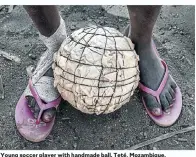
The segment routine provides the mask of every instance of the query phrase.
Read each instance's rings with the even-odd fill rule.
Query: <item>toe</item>
[[[28,96],[26,97],[28,101],[28,105],[31,110],[32,114],[33,112],[34,118],[38,118],[38,116],[40,109],[35,99],[31,96]]]
[[[35,104],[32,102],[34,101],[32,96],[26,96],[27,102],[28,100],[28,105],[31,109],[34,108]]]
[[[172,99],[175,99],[175,92],[171,87],[169,90],[170,96],[171,94]]]
[[[37,119],[40,111],[40,109],[35,99],[31,96],[28,96],[26,97],[28,101],[28,106],[30,107],[31,111],[33,114],[35,119]],[[47,110],[43,112],[42,117],[41,116],[42,121],[47,122],[53,121],[52,120],[56,114],[56,109],[54,108],[50,108],[52,109],[47,109]]]
[[[146,106],[151,113],[155,116],[159,116],[162,115],[162,111],[161,106],[157,101],[156,98],[148,94],[145,94],[144,99],[144,100],[146,104]]]
[[[47,123],[48,122],[52,121],[52,120],[56,114],[56,110],[53,106],[53,108],[48,109],[45,111],[44,112],[41,119],[45,122]]]
[[[162,111],[161,108],[155,108],[151,110],[151,113],[155,116],[161,116],[162,115]]]
[[[162,94],[160,97],[160,101],[163,109],[165,113],[166,111],[167,113],[171,111],[170,110],[169,107],[170,109],[169,103],[167,99],[165,94]]]
[[[165,95],[167,100],[169,104],[169,106],[171,106],[173,102],[173,99],[170,93],[169,94],[169,90]]]
[[[171,87],[175,92],[175,90],[177,86],[175,82],[173,81],[171,81]]]

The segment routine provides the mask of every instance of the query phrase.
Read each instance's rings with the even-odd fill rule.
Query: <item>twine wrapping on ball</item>
[[[138,64],[139,58],[134,49],[134,46],[130,39],[122,35],[120,32],[113,28],[108,27],[88,26],[89,27],[82,28],[72,33],[62,44],[58,52],[55,53],[53,66],[54,74],[54,86],[57,88],[63,99],[68,101],[75,108],[85,113],[92,114],[105,114],[110,113],[118,109],[129,101],[139,83],[139,69]]]

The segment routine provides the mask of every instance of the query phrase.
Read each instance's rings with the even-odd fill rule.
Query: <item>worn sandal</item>
[[[52,129],[54,124],[55,118],[55,116],[50,122],[46,123],[41,120],[41,117],[44,110],[55,107],[57,109],[60,103],[61,99],[61,98],[57,91],[54,91],[46,92],[51,89],[51,86],[53,86],[53,79],[54,78],[46,76],[42,76],[39,81],[34,86],[31,79],[29,79],[29,84],[27,88],[19,100],[16,106],[15,113],[15,119],[17,128],[21,135],[28,140],[34,142],[38,142],[42,141],[48,136]],[[29,95],[34,97],[40,109],[40,111],[37,119],[36,120],[28,104],[28,100],[27,100],[26,96],[30,96]],[[42,99],[43,95],[49,97],[53,99],[53,101],[47,102]],[[40,91],[40,96],[37,91],[38,90],[45,90],[41,92]]]
[[[179,87],[177,85],[175,92],[175,98],[173,103],[169,105],[173,106],[171,108],[171,109],[170,113],[167,113],[163,112],[161,116],[156,116],[151,113],[146,106],[146,104],[143,97],[142,96],[142,100],[144,107],[145,107],[148,114],[154,122],[160,126],[161,126],[165,127],[170,126],[175,123],[179,116],[181,112],[182,108],[182,97],[181,92]],[[139,83],[139,87],[141,91],[145,92],[155,97],[159,104],[160,102],[160,95],[166,84],[169,76],[168,72],[168,68],[166,63],[161,59],[160,59],[165,69],[165,73],[162,81],[157,90],[155,91],[145,86],[141,83]],[[153,46],[157,55],[159,56],[159,55],[155,47],[155,45],[153,41]],[[173,79],[171,76],[170,74],[171,79]]]

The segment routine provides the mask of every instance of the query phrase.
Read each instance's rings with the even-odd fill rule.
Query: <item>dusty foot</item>
[[[37,120],[38,116],[38,115],[40,111],[40,109],[34,98],[30,96],[27,97],[29,106],[30,107],[32,112],[34,113],[34,116]],[[56,114],[56,108],[51,108],[46,110],[45,110],[42,115],[41,120],[42,118],[42,121],[46,122],[50,122],[54,117]],[[53,74],[52,69],[50,69],[46,72],[45,76],[48,76],[53,77]]]
[[[153,90],[157,90],[159,86],[162,81],[165,71],[165,70],[157,55],[156,54],[155,49],[154,51],[152,40],[149,42],[134,41],[132,40],[133,41],[135,45],[135,49],[140,58],[139,64],[140,72],[140,80],[142,84]],[[161,104],[158,103],[155,97],[151,95],[144,92],[141,93],[144,98],[147,107],[152,114],[156,116],[160,116],[161,115],[163,111],[169,113],[173,102],[175,97],[175,93],[176,83],[172,80],[170,76],[169,77],[165,86],[160,96],[160,100]],[[129,31],[124,31],[127,32]]]

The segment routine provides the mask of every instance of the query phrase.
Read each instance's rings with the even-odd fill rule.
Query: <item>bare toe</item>
[[[148,94],[143,94],[144,96],[144,100],[146,104],[146,106],[151,113],[155,116],[159,116],[162,115],[162,111],[161,106],[157,101],[156,98]]]
[[[28,101],[28,106],[30,107],[31,111],[33,114],[35,119],[37,119],[40,111],[40,109],[35,99],[31,96],[28,96],[26,97]],[[42,117],[41,116],[42,121],[46,122],[50,122],[54,117],[56,114],[56,109],[54,108],[50,108],[52,109],[48,109],[43,112]]]
[[[160,96],[160,100],[162,107],[165,113],[166,111],[166,113],[170,112],[170,108],[169,103],[167,99],[165,94],[161,94]]]
[[[167,91],[165,95],[169,104],[170,107],[170,103],[171,105],[173,103],[173,99],[169,92],[169,89],[168,92]]]
[[[175,92],[171,87],[169,90],[170,96],[171,94],[173,101],[175,98]]]
[[[41,118],[43,121],[47,123],[48,122],[52,121],[52,120],[56,114],[56,110],[53,106],[53,108],[51,108],[45,111],[42,116]]]
[[[171,83],[171,87],[175,92],[177,85],[172,79]]]

